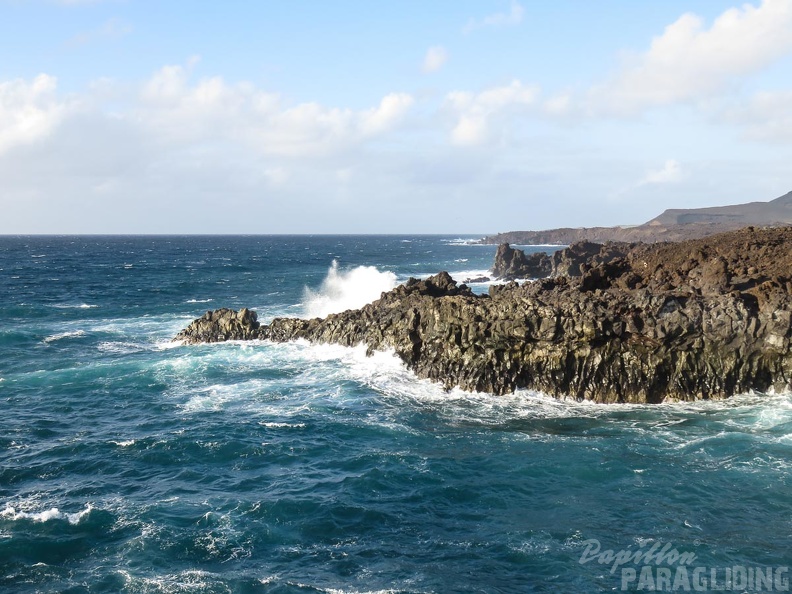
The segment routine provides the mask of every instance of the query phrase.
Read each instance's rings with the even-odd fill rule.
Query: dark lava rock
[[[197,319],[177,335],[174,340],[181,341],[188,344],[219,342],[231,340],[248,340],[258,338],[258,333],[260,326],[255,312],[246,308],[237,311],[225,308],[207,312],[202,317]]]
[[[551,276],[580,276],[588,269],[625,256],[636,244],[609,242],[602,244],[585,241],[580,241],[549,255],[543,252],[527,255],[521,250],[513,248],[508,244],[502,244],[498,246],[493,266],[493,276],[503,280],[530,279],[539,279]]]
[[[624,257],[635,244],[611,242],[600,244],[586,241],[582,241],[573,244],[568,247],[554,253],[552,257],[552,276],[581,276],[589,268],[608,263],[615,259]]]
[[[370,350],[392,349],[418,376],[435,380],[445,386],[503,394],[522,388],[602,402],[654,402],[718,398],[751,391],[788,390],[792,379],[792,229],[746,229],[687,242],[620,247],[620,254],[587,245],[574,253],[586,258],[581,265],[568,255],[559,259],[571,273],[577,267],[578,276],[557,276],[519,285],[514,282],[491,287],[488,295],[474,295],[466,285],[458,286],[446,272],[424,280],[412,279],[362,308],[311,320],[277,318],[268,326],[256,327],[255,317],[223,309],[205,314],[176,338],[190,342],[225,340],[248,337],[284,341],[300,338],[319,343],[366,344]]]
[[[545,278],[550,275],[553,268],[552,259],[545,253],[541,252],[527,256],[523,251],[512,248],[506,243],[498,246],[492,271],[494,276],[504,280]]]

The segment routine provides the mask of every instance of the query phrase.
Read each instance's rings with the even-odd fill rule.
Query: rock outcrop
[[[607,402],[660,402],[670,399],[688,400],[725,397],[741,392],[789,389],[792,381],[792,229],[749,229],[676,244],[636,245],[609,261],[596,261],[593,256],[579,268],[581,276],[561,276],[530,282],[492,286],[488,295],[476,295],[443,272],[423,281],[412,279],[360,309],[309,320],[280,318],[259,327],[237,325],[240,314],[206,314],[176,337],[187,342],[215,341],[241,336],[280,341],[303,338],[313,342],[348,345],[367,344],[369,349],[391,349],[420,377],[432,379],[445,386],[503,394],[523,387],[556,396]]]
[[[603,245],[587,241],[581,241],[556,251],[552,255],[542,252],[527,255],[521,250],[513,248],[507,243],[498,246],[492,270],[493,275],[500,280],[539,279],[554,276],[581,276],[586,268],[607,263],[617,258],[624,257],[635,244],[608,242]]]
[[[497,278],[503,280],[528,279],[544,278],[551,275],[553,268],[553,261],[544,251],[527,256],[522,250],[512,248],[507,242],[498,246],[492,270],[492,274]]]
[[[249,340],[258,338],[260,326],[255,312],[246,308],[237,311],[225,308],[212,311],[207,311],[202,317],[197,319],[177,335],[174,340],[185,342],[190,344],[220,342],[231,340]]]
[[[552,257],[552,276],[581,276],[587,269],[609,263],[618,258],[623,258],[635,244],[608,242],[603,245],[586,241],[582,241],[573,244],[568,247],[554,253]]]

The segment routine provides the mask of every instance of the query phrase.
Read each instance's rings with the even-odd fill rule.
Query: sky
[[[691,208],[773,199],[792,190],[792,0],[643,0],[450,0],[386,2],[279,0],[209,2],[194,0],[0,0],[0,234],[147,233],[408,233],[485,234],[513,230],[640,224],[669,208]]]

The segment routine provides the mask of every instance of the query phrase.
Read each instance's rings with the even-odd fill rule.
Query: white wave
[[[14,520],[27,519],[36,522],[45,522],[53,520],[65,520],[72,525],[76,525],[94,509],[91,504],[87,504],[85,509],[79,512],[69,514],[61,512],[58,508],[54,507],[44,511],[38,512],[17,511],[14,507],[7,505],[5,509],[0,513],[0,517],[7,519]]]
[[[478,277],[492,277],[491,271],[486,269],[473,269],[469,270],[453,271],[448,272],[457,283],[463,283],[465,280]]]
[[[117,573],[121,575],[125,583],[125,588],[131,591],[151,593],[170,594],[189,592],[228,591],[220,575],[200,570],[186,570],[176,574],[170,574],[153,577],[133,575],[129,570],[118,569]]]
[[[252,380],[233,384],[215,384],[202,389],[195,390],[195,392],[183,406],[183,411],[191,413],[222,410],[230,403],[251,398],[254,394],[265,392],[266,388],[266,383],[260,380]]]
[[[303,423],[295,423],[273,422],[261,422],[258,424],[266,428],[305,428],[307,424]]]
[[[82,330],[76,330],[78,331],[73,331],[56,334],[51,335],[44,338],[43,342],[48,343],[58,341],[63,339],[81,337],[85,336],[87,334]]]
[[[164,340],[157,343],[154,348],[161,351],[168,350],[184,346],[184,341],[180,340],[177,341],[173,340]]]
[[[317,590],[326,594],[397,594],[399,590],[390,589],[378,590],[345,590],[334,588],[325,588],[295,581],[286,581],[285,583],[288,585],[303,589]]]
[[[87,309],[98,308],[100,305],[92,304],[81,303],[79,304],[55,304],[51,306],[59,309]]]
[[[481,239],[461,238],[455,238],[453,239],[446,239],[440,240],[448,245],[459,246],[484,245],[479,243]]]
[[[109,443],[113,444],[119,447],[128,447],[134,445],[137,441],[133,439],[129,440],[119,441],[115,441],[111,440]]]
[[[137,338],[145,337],[152,341],[169,340],[190,322],[194,320],[195,316],[187,315],[169,315],[146,316],[131,318],[117,318],[97,319],[89,330],[92,333],[108,334],[120,336],[126,338],[125,342],[134,343]],[[148,347],[152,346],[147,341]]]
[[[324,317],[332,313],[336,313],[351,309],[357,309],[379,298],[382,292],[392,290],[397,285],[397,277],[393,272],[387,271],[383,272],[372,266],[359,266],[350,270],[339,270],[337,261],[334,259],[320,288],[316,291],[305,288],[304,309],[307,317]]]
[[[697,447],[695,440],[703,435],[688,427],[688,420],[705,417],[716,424],[705,435],[717,438],[723,430],[751,435],[764,442],[789,443],[788,427],[792,420],[792,395],[743,395],[724,400],[657,404],[606,404],[555,398],[534,391],[522,390],[503,396],[453,389],[447,392],[439,383],[417,378],[393,352],[378,352],[366,357],[366,346],[312,345],[302,340],[279,344],[262,341],[247,343],[226,343],[195,348],[165,359],[156,365],[158,377],[169,386],[169,395],[178,399],[184,411],[198,413],[209,410],[231,409],[244,411],[261,426],[273,429],[304,427],[307,419],[329,407],[334,410],[340,407],[359,411],[359,392],[346,390],[345,383],[368,387],[377,404],[354,419],[404,432],[418,431],[404,418],[405,411],[429,410],[447,423],[491,427],[511,427],[515,439],[544,439],[548,437],[542,429],[545,420],[584,419],[665,440],[669,447]],[[208,381],[208,371],[221,367],[234,371],[234,381]],[[286,373],[271,378],[249,377],[240,382],[238,378],[263,369],[278,369]],[[537,421],[539,431],[522,430]],[[782,463],[774,457],[765,465]],[[552,439],[565,439],[565,435],[555,435]]]
[[[190,299],[184,302],[187,303],[208,303],[213,301],[214,300],[210,298],[208,299]]]
[[[100,351],[112,354],[129,354],[138,352],[148,349],[148,345],[139,344],[130,342],[114,342],[106,341],[98,344],[96,348]]]

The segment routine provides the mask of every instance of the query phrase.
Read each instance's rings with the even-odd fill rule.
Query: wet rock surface
[[[260,327],[256,312],[245,308],[238,311],[226,308],[222,308],[212,311],[207,311],[202,317],[197,319],[177,335],[174,340],[182,341],[189,344],[221,342],[232,340],[249,340],[258,338],[258,334]]]
[[[538,281],[491,286],[489,295],[476,295],[444,272],[424,280],[411,279],[365,307],[311,320],[279,318],[261,327],[250,310],[207,312],[175,338],[188,343],[255,338],[280,341],[302,338],[317,343],[366,344],[370,350],[391,348],[418,376],[439,382],[444,386],[506,394],[520,388],[539,390],[551,395],[606,402],[655,402],[726,397],[740,392],[789,389],[792,378],[791,328],[792,324],[792,229],[747,229],[680,243],[619,245],[620,255],[606,246],[586,248],[583,262],[574,262],[580,274],[549,277]],[[566,270],[575,271],[571,260]]]

